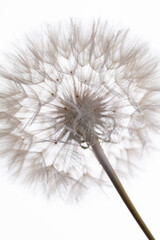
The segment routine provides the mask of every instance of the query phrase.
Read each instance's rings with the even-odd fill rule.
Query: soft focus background
[[[145,240],[146,238],[135,221],[132,217],[113,187],[108,188],[107,196],[96,189],[92,190],[80,203],[66,204],[61,201],[54,198],[48,201],[38,194],[13,181],[2,167],[0,169],[0,240],[67,240],[65,239],[74,240],[99,240]],[[82,0],[78,1],[70,0],[26,0],[0,0],[0,64],[3,64],[1,54],[11,48],[11,43],[16,42],[24,36],[22,35],[42,26],[45,23],[55,24],[60,20],[66,20],[71,17],[86,20],[100,17],[101,19],[108,20],[111,24],[122,27],[130,27],[133,34],[148,42],[155,53],[160,57],[160,29],[159,25],[160,21],[160,2],[155,0],[136,0],[132,1],[128,0]],[[128,180],[121,179],[129,195],[133,201],[139,212],[157,240],[160,238],[160,153],[154,152],[149,156],[149,160],[134,178]],[[160,142],[160,137],[156,139],[157,147]]]

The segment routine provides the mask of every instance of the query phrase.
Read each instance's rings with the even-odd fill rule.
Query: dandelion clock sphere
[[[25,46],[16,48],[15,53],[8,54],[7,63],[0,66],[0,82],[1,86],[0,95],[0,138],[1,146],[0,153],[2,158],[6,157],[9,167],[16,175],[20,175],[25,181],[35,184],[40,184],[47,196],[57,192],[62,198],[66,199],[71,195],[75,197],[79,196],[83,190],[94,184],[101,186],[106,183],[103,172],[105,170],[122,198],[149,239],[154,239],[128,197],[113,169],[107,159],[111,155],[117,163],[121,160],[132,163],[136,157],[148,145],[150,132],[159,130],[160,102],[160,88],[158,67],[159,61],[152,56],[147,46],[137,41],[130,40],[128,30],[113,31],[107,24],[103,24],[98,21],[91,24],[88,28],[82,24],[71,21],[67,28],[48,26],[41,33],[26,37]],[[98,159],[97,163],[99,168],[99,174],[95,174],[91,163],[95,162],[85,158],[86,149],[90,149]],[[104,143],[107,158],[99,143]]]

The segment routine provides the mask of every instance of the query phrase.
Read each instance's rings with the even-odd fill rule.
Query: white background
[[[54,199],[47,201],[40,195],[34,193],[22,186],[8,179],[9,174],[4,173],[3,169],[0,169],[0,240],[71,240],[75,239],[92,240],[142,240],[146,238],[124,205],[114,188],[108,188],[108,197],[96,190],[86,196],[81,202],[72,204],[66,204],[61,201]],[[133,32],[148,42],[153,50],[160,56],[160,2],[155,0],[149,1],[136,0],[132,1],[119,0],[82,0],[78,1],[68,0],[30,0],[26,1],[22,0],[0,0],[0,53],[5,52],[10,47],[9,43],[21,37],[22,34],[38,27],[45,23],[56,24],[58,20],[63,20],[72,17],[87,19],[99,17],[117,25],[130,27]],[[160,161],[159,163],[160,155],[154,154],[146,164],[144,168],[136,178],[129,180],[129,182],[122,180],[126,189],[138,210],[153,233],[156,239],[160,239]]]

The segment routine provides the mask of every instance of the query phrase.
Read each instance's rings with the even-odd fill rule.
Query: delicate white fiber
[[[85,158],[86,149],[91,147],[96,137],[102,142],[106,143],[106,151],[118,164],[121,159],[132,163],[137,153],[141,153],[149,140],[149,131],[159,131],[160,101],[160,85],[158,67],[159,61],[152,56],[146,44],[130,40],[128,30],[121,30],[113,32],[106,24],[95,22],[87,28],[83,25],[72,21],[66,28],[47,26],[43,33],[34,35],[30,37],[26,37],[25,46],[17,48],[14,54],[8,54],[7,65],[0,66],[0,141],[1,147],[0,152],[2,157],[7,157],[10,169],[30,183],[41,183],[45,192],[48,196],[57,192],[65,199],[71,195],[78,196],[85,189],[94,184],[101,186],[105,183],[102,170],[97,162],[98,173],[94,173],[92,165],[97,160]]]

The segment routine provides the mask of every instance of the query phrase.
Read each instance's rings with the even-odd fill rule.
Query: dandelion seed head
[[[1,84],[0,97],[1,108],[0,113],[0,128],[1,156],[8,157],[8,165],[15,175],[20,175],[27,183],[40,184],[48,197],[57,191],[61,197],[79,194],[90,186],[95,184],[101,186],[106,184],[106,180],[103,176],[103,171],[97,162],[96,175],[92,167],[93,161],[85,158],[85,154],[91,147],[96,137],[105,144],[107,153],[119,166],[122,159],[128,163],[133,163],[137,153],[142,151],[149,141],[149,132],[159,130],[160,99],[159,94],[160,88],[158,66],[159,62],[156,57],[152,56],[147,46],[137,41],[130,41],[128,30],[111,31],[107,24],[95,22],[85,31],[83,25],[71,21],[66,31],[62,28],[57,29],[51,26],[47,26],[41,35],[27,36],[24,48],[17,47],[15,53],[7,55],[7,64],[0,67]]]

